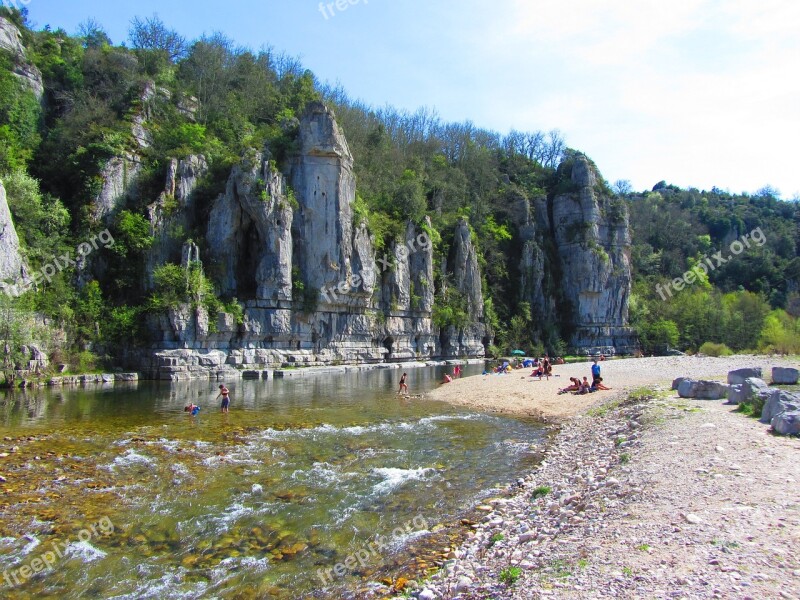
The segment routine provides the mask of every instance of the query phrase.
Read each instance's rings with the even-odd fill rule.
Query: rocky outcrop
[[[20,31],[16,26],[4,17],[0,17],[0,50],[4,50],[10,53],[14,60],[13,74],[32,91],[39,102],[43,99],[44,89],[42,75],[38,68],[28,60]]]
[[[147,213],[154,241],[148,252],[146,272],[148,278],[147,287],[152,287],[152,275],[155,268],[168,262],[173,262],[181,255],[182,239],[196,224],[196,209],[193,196],[194,191],[201,178],[207,173],[208,167],[205,157],[201,155],[191,155],[182,160],[170,159],[167,169],[165,188],[156,201],[147,207]]]
[[[207,231],[212,269],[221,285],[223,294],[262,301],[289,301],[293,300],[292,279],[293,252],[292,229],[294,211],[290,203],[285,178],[270,161],[267,153],[255,153],[233,169],[224,194],[217,199],[211,211]]]
[[[291,181],[299,207],[293,225],[297,262],[304,285],[319,290],[338,286],[340,282],[353,280],[353,223],[352,204],[355,198],[355,177],[353,171],[353,159],[345,139],[331,111],[321,103],[312,103],[301,122],[299,136],[300,152],[291,169]]]
[[[139,106],[131,117],[131,135],[137,146],[136,151],[127,151],[109,159],[102,168],[98,176],[102,183],[100,190],[93,199],[91,207],[92,218],[99,222],[108,222],[122,205],[127,197],[135,196],[137,192],[136,186],[142,167],[141,151],[148,149],[152,142],[150,133],[147,127],[147,122],[155,103],[169,100],[170,94],[168,90],[156,86],[151,80],[144,84],[139,96]]]
[[[28,279],[27,269],[21,253],[19,239],[13,221],[7,201],[5,188],[0,180],[0,292],[6,291],[15,296],[19,284],[24,284]]]
[[[527,197],[521,194],[514,200],[513,213],[522,246],[520,265],[520,299],[530,304],[533,317],[540,323],[553,321],[555,313],[555,302],[553,296],[545,289],[545,279],[548,275],[548,267],[543,249],[545,232],[549,234],[549,225],[547,221],[547,199],[543,196],[533,199],[533,206]]]
[[[574,350],[585,353],[598,353],[633,352],[636,346],[636,337],[628,326],[628,306],[631,288],[630,247],[631,243],[627,208],[623,201],[614,198],[604,191],[601,177],[592,163],[584,155],[576,155],[559,167],[563,191],[553,198],[551,208],[551,223],[561,267],[561,287],[564,296],[572,306],[572,324],[575,332],[570,342]]]
[[[287,364],[374,363],[385,361],[410,361],[434,357],[479,356],[484,355],[483,292],[477,252],[468,223],[462,220],[456,227],[446,277],[463,301],[471,324],[439,331],[431,321],[435,297],[433,245],[429,218],[418,224],[408,222],[402,235],[389,243],[383,255],[376,256],[368,225],[354,216],[355,184],[352,155],[332,112],[321,104],[311,104],[299,122],[299,153],[290,160],[287,175],[279,171],[268,149],[250,152],[233,168],[224,191],[212,204],[205,224],[191,201],[194,184],[206,167],[200,156],[170,163],[165,192],[149,209],[156,239],[150,265],[177,261],[166,235],[177,226],[195,230],[204,224],[205,242],[185,249],[187,255],[218,285],[221,296],[239,299],[240,317],[222,312],[210,316],[203,307],[180,306],[151,321],[153,351],[145,358],[142,370],[157,378],[180,379],[201,376],[224,376],[232,369],[258,371]]]

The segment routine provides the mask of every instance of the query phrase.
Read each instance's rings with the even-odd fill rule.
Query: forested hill
[[[458,223],[468,218],[478,252],[483,280],[484,316],[494,352],[520,347],[532,352],[564,353],[569,333],[570,303],[557,292],[554,247],[542,247],[547,272],[542,285],[553,293],[554,310],[538,315],[522,291],[519,257],[525,240],[518,206],[534,206],[536,198],[552,199],[570,187],[566,167],[581,153],[568,147],[558,131],[501,134],[466,123],[445,123],[431,109],[408,113],[390,108],[374,109],[348,97],[344,90],[321,84],[298,60],[271,50],[252,52],[219,33],[189,42],[156,18],[134,20],[127,45],[115,44],[97,22],[87,22],[75,36],[58,29],[32,30],[20,12],[0,7],[0,14],[18,27],[25,57],[6,44],[0,51],[0,174],[28,268],[32,273],[108,224],[116,243],[97,252],[100,267],[92,281],[81,281],[79,265],[66,265],[33,292],[1,299],[8,307],[49,317],[66,335],[65,351],[87,365],[96,359],[88,349],[114,354],[131,344],[147,344],[142,315],[163,308],[166,299],[144,285],[147,249],[153,242],[145,199],[159,196],[172,159],[203,155],[208,167],[195,188],[197,206],[208,206],[224,189],[232,169],[250,149],[268,147],[278,169],[297,151],[297,121],[309,103],[320,100],[333,109],[352,153],[358,191],[352,210],[367,221],[377,252],[403,236],[407,221],[421,223],[429,215],[434,243],[450,245]],[[632,233],[633,292],[630,297],[630,317],[647,353],[670,347],[696,351],[705,342],[723,343],[732,349],[800,350],[797,316],[800,312],[797,202],[780,201],[768,189],[754,195],[680,189],[662,182],[644,194],[633,192],[623,183],[600,182],[601,191],[628,203]],[[110,215],[97,210],[110,162],[117,157],[123,170],[136,167],[136,189],[125,209]],[[721,249],[728,255],[731,242],[759,228],[764,237],[729,260],[667,295],[657,290]],[[464,320],[464,307],[454,299],[438,298],[432,313],[439,326],[455,325]],[[166,100],[147,104],[147,130],[140,125],[148,93]],[[170,231],[175,238],[198,239],[198,231]],[[233,300],[218,293],[217,309]],[[202,281],[211,296],[215,281]]]

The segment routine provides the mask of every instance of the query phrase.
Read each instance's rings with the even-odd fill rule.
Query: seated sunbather
[[[569,392],[574,392],[579,390],[581,386],[579,379],[570,376],[571,385],[560,390],[558,393],[561,394]]]

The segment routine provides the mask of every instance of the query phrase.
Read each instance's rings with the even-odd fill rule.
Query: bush
[[[734,353],[724,344],[710,342],[706,342],[699,348],[699,353],[714,357],[729,356]]]
[[[499,580],[509,586],[513,585],[519,578],[522,573],[521,569],[518,567],[508,567],[510,568],[503,569],[500,573]]]

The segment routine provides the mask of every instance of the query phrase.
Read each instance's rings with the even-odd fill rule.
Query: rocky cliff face
[[[28,276],[26,266],[20,251],[20,245],[17,233],[15,229],[7,201],[5,188],[0,180],[0,293],[7,291],[14,295],[15,286],[28,280]]]
[[[356,191],[352,155],[332,112],[321,104],[312,104],[299,123],[299,152],[292,161],[287,176],[277,170],[268,150],[250,153],[232,170],[224,193],[213,202],[205,228],[206,256],[198,256],[205,270],[220,287],[223,295],[238,298],[244,311],[240,324],[224,312],[210,317],[202,308],[181,307],[150,323],[157,341],[145,368],[158,377],[176,379],[244,367],[258,368],[288,363],[327,364],[334,362],[371,362],[483,355],[483,300],[477,256],[466,221],[459,224],[453,249],[452,280],[467,301],[474,324],[463,330],[437,331],[431,320],[434,298],[433,245],[429,236],[430,220],[420,226],[409,222],[403,235],[377,257],[366,223],[355,221],[352,208]],[[150,257],[150,268],[168,260],[174,262],[176,250],[165,233],[177,224],[197,230],[197,213],[191,200],[195,182],[207,166],[200,156],[171,162],[164,194],[149,208],[156,241]],[[197,249],[185,250],[196,257]],[[165,204],[173,211],[166,215]]]
[[[573,306],[572,322],[575,332],[569,343],[577,350],[591,353],[602,352],[609,354],[633,351],[636,344],[635,336],[628,326],[628,305],[631,287],[630,248],[631,243],[627,209],[625,204],[604,191],[600,177],[592,163],[582,155],[578,155],[572,163],[569,178],[569,191],[556,195],[552,201],[552,226],[561,267],[561,286],[564,296]]]
[[[43,99],[44,89],[43,82],[41,73],[35,65],[28,60],[25,49],[22,43],[22,37],[18,28],[12,23],[3,17],[0,17],[0,49],[7,51],[11,54],[14,59],[14,74],[18,78],[31,90],[39,101]]]

